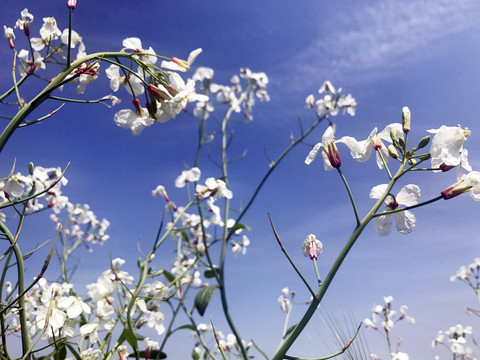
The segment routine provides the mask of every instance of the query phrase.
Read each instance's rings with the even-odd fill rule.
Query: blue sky
[[[230,167],[231,184],[236,205],[244,204],[268,167],[263,148],[275,159],[288,144],[291,130],[298,137],[298,115],[306,126],[315,120],[315,115],[302,109],[306,95],[316,92],[325,79],[354,96],[358,103],[356,117],[337,117],[337,138],[346,135],[364,139],[376,125],[381,131],[387,124],[401,121],[401,108],[407,104],[412,112],[411,144],[425,136],[428,129],[460,124],[473,132],[466,144],[474,170],[479,170],[480,128],[476,107],[480,81],[479,64],[480,5],[475,1],[387,1],[353,2],[299,1],[291,2],[149,1],[133,8],[131,1],[79,1],[72,25],[83,37],[88,53],[104,50],[119,50],[124,37],[139,36],[146,47],[152,46],[158,54],[186,58],[192,49],[203,48],[194,65],[214,68],[216,83],[226,83],[242,67],[268,73],[271,102],[256,104],[253,123],[236,125],[231,157],[248,149],[246,158]],[[65,193],[74,202],[87,202],[99,217],[109,218],[111,240],[91,255],[85,253],[78,284],[92,283],[108,265],[109,256],[125,258],[134,275],[137,241],[151,243],[163,209],[163,203],[149,194],[159,183],[166,186],[171,197],[181,198],[185,195],[172,184],[186,163],[192,165],[196,143],[196,120],[186,114],[164,124],[154,125],[135,137],[113,123],[113,114],[131,103],[124,92],[123,103],[113,110],[97,105],[66,105],[56,116],[37,126],[28,127],[15,134],[2,155],[1,167],[6,175],[15,157],[18,169],[25,171],[29,161],[45,166],[61,166],[71,161],[67,176],[70,181]],[[413,326],[399,325],[397,335],[405,338],[404,350],[414,359],[434,358],[429,344],[439,330],[445,330],[458,322],[478,328],[479,322],[464,315],[464,304],[474,304],[469,289],[448,279],[461,265],[470,263],[479,255],[479,207],[468,195],[415,210],[418,226],[408,237],[394,233],[385,238],[379,237],[370,224],[357,242],[325,300],[326,309],[335,313],[352,312],[360,320],[370,315],[371,305],[381,303],[384,295],[393,295],[397,307],[405,303],[418,323]],[[276,245],[266,215],[270,211],[278,231],[293,258],[314,282],[313,268],[300,252],[304,236],[313,232],[325,245],[319,268],[323,276],[355,226],[348,199],[336,173],[326,173],[318,160],[308,167],[303,162],[310,148],[306,146],[295,149],[276,170],[244,221],[253,228],[248,235],[251,241],[247,256],[228,259],[227,275],[231,278],[230,303],[233,317],[238,319],[240,332],[246,338],[252,337],[271,355],[275,349],[284,319],[276,299],[284,286],[297,291],[297,300],[309,297]],[[374,203],[367,197],[372,186],[385,182],[385,176],[371,160],[366,164],[353,163],[346,148],[340,148],[344,170],[363,213]],[[4,25],[12,26],[25,6],[36,16],[31,31],[38,31],[42,17],[55,16],[62,31],[67,25],[67,10],[63,1],[11,1],[1,14]],[[402,185],[413,182],[422,188],[422,201],[437,196],[441,190],[455,181],[455,173],[411,175]],[[326,331],[319,315],[295,348],[301,356],[325,355],[322,339]],[[54,234],[32,219],[27,225],[24,242],[38,243]],[[4,88],[11,83],[11,53],[6,41],[0,51],[1,79]],[[96,98],[111,92],[102,71],[102,77],[86,89],[85,98]],[[205,156],[202,178],[221,175]],[[169,248],[159,255],[159,265],[169,267],[174,248]],[[386,345],[372,338],[371,351],[385,355]],[[320,126],[308,141],[312,144],[318,142],[325,128]],[[50,102],[36,112],[38,117],[59,105]],[[294,312],[294,318],[302,313],[301,304]],[[23,40],[17,31],[18,49]],[[32,261],[28,270],[37,273]],[[53,265],[49,277],[55,278]]]

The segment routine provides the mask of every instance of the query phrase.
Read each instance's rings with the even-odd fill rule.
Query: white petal
[[[195,50],[194,50],[190,53],[188,58],[187,63],[191,65],[197,57],[202,51],[202,50],[203,49],[199,48]]]
[[[388,215],[384,215],[377,217],[374,218],[374,226],[377,233],[381,236],[385,236],[389,235],[390,232],[392,227],[392,217],[389,213]]]
[[[409,185],[404,186],[400,191],[397,196],[396,199],[398,203],[407,206],[411,206],[415,205],[419,202],[420,198],[421,191],[419,187],[418,186],[413,184],[409,184]]]
[[[126,48],[128,48],[136,50],[141,50],[142,48],[141,40],[138,38],[134,37],[130,37],[123,40],[122,45]]]
[[[175,73],[171,73],[169,77],[170,82],[174,89],[178,91],[181,91],[185,89],[185,83],[184,81],[179,74]]]
[[[331,164],[329,159],[328,158],[328,157],[324,151],[322,151],[322,158],[324,163],[324,167],[326,171],[329,171],[334,169],[334,168]]]
[[[305,160],[305,164],[309,165],[316,157],[321,146],[321,143],[317,143],[310,152],[307,156]]]
[[[378,134],[379,137],[384,140],[390,142],[392,142],[390,135],[391,129],[394,128],[396,129],[398,134],[402,134],[403,132],[402,125],[399,123],[393,123],[388,125],[387,126],[387,127]]]
[[[388,186],[388,184],[383,184],[375,186],[371,189],[369,197],[374,199],[378,199],[383,196]]]
[[[349,136],[345,136],[335,142],[343,143],[351,150],[351,155],[354,160],[361,162],[368,160],[371,155],[373,147],[372,144],[373,137],[376,135],[377,128],[374,128],[369,136],[366,140],[358,141],[354,138]]]
[[[393,214],[395,215],[396,227],[398,231],[402,234],[407,234],[411,232],[412,232],[415,227],[416,223],[416,219],[414,215],[414,214],[407,210],[401,212]]]

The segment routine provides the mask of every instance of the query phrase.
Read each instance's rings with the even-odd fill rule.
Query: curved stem
[[[7,238],[13,248],[16,260],[18,281],[18,293],[21,294],[25,291],[25,272],[24,265],[23,256],[20,249],[13,236],[8,228],[4,223],[0,221],[0,230]],[[20,321],[20,327],[22,342],[22,349],[23,355],[28,354],[30,347],[30,338],[28,332],[26,316],[25,309],[25,297],[21,296],[18,300],[18,304],[19,308],[18,310]]]
[[[343,182],[349,195],[350,200],[353,208],[357,224],[358,227],[360,223],[360,221],[358,213],[355,202],[353,198],[353,194],[352,194],[348,184],[340,168],[338,166],[337,170],[342,179]]]
[[[46,100],[53,91],[63,84],[65,80],[74,70],[85,62],[92,60],[101,60],[104,58],[110,58],[121,57],[130,58],[132,54],[117,52],[105,52],[101,53],[97,53],[88,55],[81,59],[74,62],[59,74],[32,100],[20,109],[19,111],[3,131],[0,137],[0,153],[1,153],[7,142],[14,132],[30,113],[35,110],[38,106]]]

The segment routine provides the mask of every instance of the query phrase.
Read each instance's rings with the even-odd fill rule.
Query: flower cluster
[[[364,320],[363,323],[367,328],[371,328],[377,331],[380,331],[377,323],[381,321],[380,325],[386,335],[392,359],[405,360],[409,360],[408,354],[398,351],[398,349],[394,352],[390,345],[390,334],[395,324],[400,321],[404,320],[411,324],[415,324],[415,319],[407,314],[408,307],[403,304],[400,308],[400,315],[394,309],[393,311],[391,305],[393,301],[393,296],[386,296],[384,299],[384,305],[376,305],[373,307],[371,317]],[[377,354],[370,354],[370,357],[375,360],[382,360]],[[402,339],[398,339],[397,343],[398,347],[403,341]]]
[[[466,336],[472,334],[472,328],[469,326],[464,327],[460,324],[451,327],[444,332],[440,331],[432,342],[432,347],[435,347],[439,345],[443,345],[447,346],[455,359],[470,360],[475,360],[476,358],[471,348],[466,345],[467,341]]]

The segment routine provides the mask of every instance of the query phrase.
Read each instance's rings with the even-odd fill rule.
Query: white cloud
[[[302,72],[313,74],[321,67],[346,75],[352,72],[373,72],[432,58],[439,51],[455,41],[455,35],[464,35],[477,26],[480,13],[480,4],[475,0],[417,0],[413,1],[403,0],[392,0],[384,1],[376,0],[367,6],[349,9],[348,13],[339,11],[337,16],[329,21],[328,33],[323,32],[313,40],[310,45],[293,60]],[[467,40],[459,36],[458,41]]]

